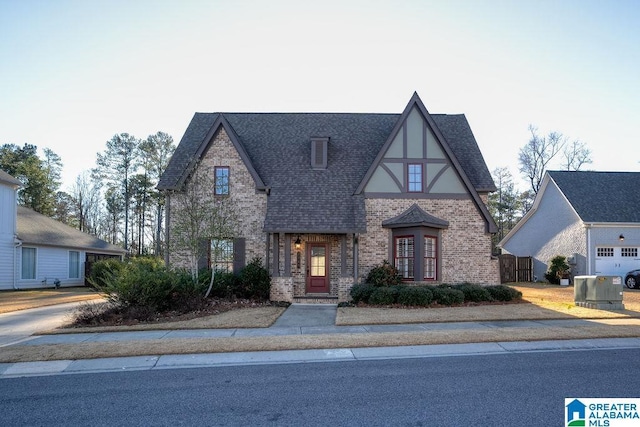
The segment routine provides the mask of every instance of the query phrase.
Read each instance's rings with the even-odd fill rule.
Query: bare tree
[[[591,151],[587,148],[586,144],[579,140],[575,140],[565,145],[563,152],[563,169],[570,171],[579,171],[583,165],[592,163],[591,155]]]
[[[524,147],[520,149],[519,158],[520,172],[528,178],[534,195],[538,192],[548,165],[564,147],[566,143],[566,139],[561,133],[555,132],[551,132],[546,136],[539,136],[537,128],[530,124],[529,129],[531,133],[531,137],[528,143]]]
[[[76,179],[71,189],[71,198],[73,202],[73,213],[76,218],[78,229],[81,231],[93,234],[97,234],[97,219],[99,215],[100,207],[100,191],[97,183],[90,180],[89,174],[85,171],[76,177]]]

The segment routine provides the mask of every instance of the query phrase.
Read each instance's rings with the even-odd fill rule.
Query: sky
[[[96,155],[115,134],[126,132],[142,139],[161,130],[171,135],[177,144],[195,112],[327,112],[401,113],[415,90],[430,113],[465,114],[490,170],[507,166],[521,191],[528,189],[518,170],[518,151],[529,141],[531,124],[543,135],[556,130],[572,140],[580,140],[590,149],[593,163],[582,169],[605,171],[640,171],[640,155],[636,126],[640,119],[640,0],[393,0],[389,1],[185,0],[0,0],[0,144],[32,144],[55,151],[63,160],[63,189],[68,191],[79,174],[95,166]]]

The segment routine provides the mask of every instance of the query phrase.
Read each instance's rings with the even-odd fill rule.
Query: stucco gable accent
[[[442,229],[449,227],[449,222],[434,216],[426,212],[416,204],[414,204],[404,212],[395,217],[382,222],[382,227],[387,228],[401,228],[421,226]]]
[[[258,174],[240,140],[238,136],[233,128],[224,116],[224,114],[219,114],[200,144],[188,165],[184,170],[179,180],[175,189],[180,189],[184,184],[193,171],[193,170],[199,162],[221,128],[224,129],[253,179],[258,190],[265,190],[266,186]]]
[[[490,213],[459,162],[443,135],[416,92],[415,91],[412,97],[394,126],[385,143],[380,150],[356,190],[354,194],[362,194],[369,181],[377,169],[381,165],[387,151],[397,138],[398,134],[403,131],[403,127],[405,122],[416,108],[422,116],[433,133],[438,143],[451,163],[456,174],[462,182],[466,190],[471,196],[478,209],[485,220],[487,232],[492,233],[497,232],[497,227]]]

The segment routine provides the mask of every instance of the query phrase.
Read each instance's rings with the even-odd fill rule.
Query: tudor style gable
[[[364,192],[367,196],[380,197],[416,197],[420,198],[431,197],[473,197],[477,193],[437,125],[416,93],[415,92],[398,122],[359,186],[357,193]]]
[[[434,119],[427,110],[418,95],[415,92],[391,133],[358,187],[355,194],[363,194],[368,198],[439,199],[472,199],[476,207],[484,219],[487,232],[496,232],[496,226],[479,192],[486,193],[495,189],[491,180],[479,180],[475,175],[473,183],[465,167],[473,169],[478,166],[472,162],[481,161],[482,169],[486,167],[464,116],[438,115],[438,122],[447,125],[451,122],[455,122],[456,134],[461,132],[461,126],[467,134],[458,141],[448,141]],[[463,166],[456,154],[465,154],[466,150],[478,153],[470,163],[466,158]],[[450,143],[455,143],[456,151]],[[468,172],[476,173],[475,169]]]

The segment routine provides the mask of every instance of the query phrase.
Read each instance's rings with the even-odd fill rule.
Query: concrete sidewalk
[[[86,373],[187,368],[297,363],[362,361],[401,358],[420,358],[502,354],[532,352],[542,352],[617,349],[640,349],[640,338],[605,339],[521,342],[505,342],[470,344],[436,345],[392,347],[352,348],[315,350],[300,350],[178,355],[146,356],[81,360],[64,360],[45,362],[27,362],[8,364],[0,364],[0,380],[18,377]]]
[[[339,349],[273,351],[230,353],[144,356],[85,360],[64,360],[45,362],[28,362],[0,364],[0,378],[68,373],[211,366],[226,366],[248,364],[290,363],[309,362],[363,360],[391,358],[426,357],[483,354],[496,354],[525,351],[559,351],[602,348],[640,348],[640,338],[613,338],[554,341],[480,343],[412,346],[404,347],[345,348]],[[164,330],[46,335],[34,335],[8,345],[25,346],[48,344],[69,344],[87,342],[121,342],[137,340],[184,338],[206,338],[361,333],[429,331],[445,330],[453,332],[464,330],[484,330],[521,327],[534,328],[563,327],[570,328],[592,324],[599,321],[578,319],[562,320],[461,322],[383,325],[335,326],[337,306],[292,304],[271,327],[248,329],[210,329]],[[607,319],[607,325],[635,322],[640,326],[640,319]]]

